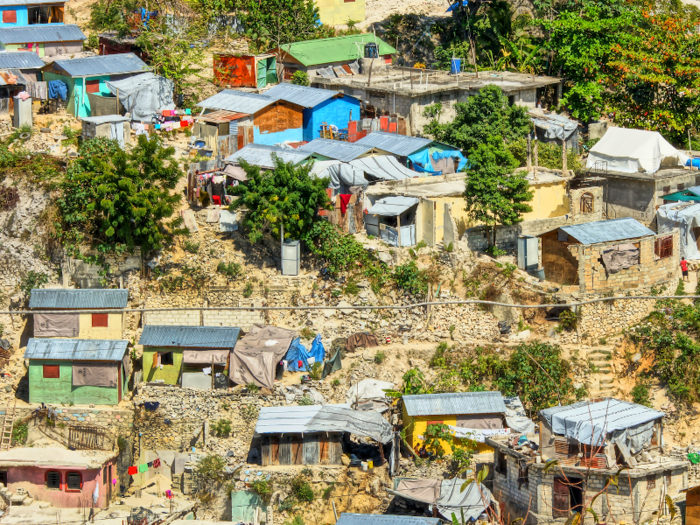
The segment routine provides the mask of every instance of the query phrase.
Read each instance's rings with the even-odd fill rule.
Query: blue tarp
[[[685,166],[691,166],[691,161],[692,163],[692,167],[700,168],[700,158],[691,158],[693,159],[688,159],[685,164]]]
[[[314,362],[322,363],[325,357],[325,350],[321,341],[321,336],[319,333],[313,341],[309,351],[301,343],[299,338],[295,339],[290,346],[285,358],[288,363],[287,370],[292,372],[301,371],[308,371],[310,367],[308,362],[310,357],[314,357]],[[298,365],[301,361],[301,366]]]
[[[413,163],[413,169],[418,172],[423,173],[429,173],[435,176],[442,174],[442,171],[436,171],[433,167],[430,161],[430,154],[427,148],[406,157]]]
[[[468,159],[462,155],[461,151],[453,150],[447,151],[437,151],[432,154],[432,158],[437,161],[449,157],[460,160],[457,168],[457,172],[461,172],[465,167],[468,167]]]
[[[446,12],[451,12],[455,10],[459,5],[459,1],[457,1],[448,8]],[[463,0],[462,2],[462,6],[465,7],[467,7],[469,3],[469,0]]]
[[[67,85],[63,81],[57,80],[49,80],[48,83],[48,93],[49,99],[55,99],[60,97],[62,101],[67,99]]]

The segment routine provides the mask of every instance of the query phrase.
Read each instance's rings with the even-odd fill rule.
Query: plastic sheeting
[[[322,363],[325,357],[325,350],[321,341],[321,336],[319,333],[313,341],[309,352],[300,342],[299,337],[293,341],[284,359],[288,362],[287,369],[292,372],[303,371],[307,371],[310,369],[309,358],[313,358],[313,362]]]
[[[404,479],[399,481],[396,490],[390,492],[406,499],[436,505],[439,513],[450,522],[454,513],[458,522],[462,522],[461,516],[463,512],[465,522],[476,519],[485,512],[492,500],[492,495],[488,488],[477,482],[471,482],[462,492],[462,485],[466,483],[464,479],[455,478],[450,480],[420,479]]]
[[[273,389],[276,367],[278,363],[286,354],[295,335],[294,331],[267,325],[254,325],[247,335],[242,338],[237,342],[231,355],[231,359],[229,375],[231,380],[236,384],[243,384],[254,383],[259,386]]]
[[[617,245],[606,251],[604,251],[602,256],[603,264],[608,274],[613,274],[625,269],[639,264],[640,258],[640,250],[633,244],[627,243],[625,244]]]
[[[330,178],[329,188],[336,190],[342,187],[361,186],[364,190],[370,184],[365,177],[362,170],[340,161],[332,160],[328,161],[316,161],[309,174],[317,178]]]
[[[553,139],[566,140],[579,128],[577,123],[561,115],[553,114],[547,114],[547,116],[543,112],[541,116],[535,116],[531,114],[532,121],[537,128],[544,131],[544,137],[547,139]]]
[[[662,168],[684,167],[689,158],[670,144],[657,132],[613,127],[608,129],[605,136],[590,150],[586,168],[596,168],[596,162],[606,163],[607,171],[627,173],[634,173],[643,172],[651,174]]]
[[[69,337],[76,338],[79,334],[79,314],[44,314],[36,313],[34,316],[34,337]]]
[[[349,388],[346,393],[346,403],[354,407],[357,402],[356,408],[362,410],[372,409],[380,412],[384,412],[389,409],[390,400],[386,395],[385,390],[394,389],[394,383],[367,378]]]
[[[116,388],[118,385],[118,367],[116,363],[112,362],[74,362],[72,366],[72,386],[95,386]]]
[[[417,205],[419,203],[419,199],[410,197],[394,196],[396,197],[387,197],[376,201],[372,207],[368,211],[368,215],[396,216],[400,215],[412,207]]]
[[[684,202],[663,205],[657,209],[657,225],[659,233],[671,233],[673,229],[678,228],[680,232],[679,240],[680,248],[680,255],[689,260],[695,260],[700,259],[700,250],[698,245],[700,236],[700,231],[695,229],[700,227],[700,203],[693,203]]]
[[[216,365],[226,365],[230,350],[183,350],[183,362],[186,364],[207,365],[211,365],[212,361]]]
[[[468,159],[462,155],[461,151],[453,150],[446,151],[437,151],[432,154],[432,158],[436,161],[447,158],[451,158],[459,161],[456,171],[460,172],[466,167],[468,167]]]
[[[535,423],[528,417],[520,399],[519,396],[504,396],[503,400],[506,406],[506,415],[505,413],[506,424],[509,428],[516,432],[528,434],[535,434]]]
[[[664,417],[664,413],[634,403],[612,399],[608,399],[595,403],[585,401],[562,407],[553,407],[540,411],[540,417],[544,418],[550,425],[555,434],[562,435],[575,440],[582,444],[593,446],[600,446],[604,444],[607,436],[611,436],[611,440],[617,443],[627,441],[627,446],[633,450],[639,450],[643,444],[649,441],[652,431],[647,423],[655,421]]]
[[[337,406],[325,405],[311,420],[306,427],[305,432],[345,432],[361,436],[365,436],[385,444],[391,441],[394,433],[393,426],[386,421],[379,413],[372,411],[359,411]]]
[[[379,155],[352,160],[349,164],[363,171],[364,173],[382,181],[399,180],[403,180],[407,178],[420,177],[419,173],[401,165],[399,161],[394,156],[386,155]]]
[[[499,428],[495,429],[473,428],[466,428],[449,425],[447,425],[454,437],[459,438],[466,438],[471,439],[480,443],[485,443],[485,438],[491,438],[494,436],[507,436],[511,434],[511,429]]]
[[[120,101],[126,110],[131,113],[132,120],[150,123],[153,116],[162,110],[170,110],[175,109],[173,98],[173,82],[163,77],[148,72],[117,81],[109,81],[105,83],[108,88]]]
[[[413,163],[415,171],[429,173],[436,176],[442,174],[442,171],[436,170],[431,161],[431,158],[439,162],[441,159],[450,158],[460,160],[456,171],[461,172],[464,168],[468,166],[468,159],[462,155],[460,151],[456,150],[436,151],[431,155],[429,150],[427,148],[408,156],[408,159]]]

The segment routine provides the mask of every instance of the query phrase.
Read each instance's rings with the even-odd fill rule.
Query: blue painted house
[[[114,97],[105,83],[111,80],[119,80],[146,72],[151,70],[142,60],[132,53],[105,55],[74,59],[56,60],[45,68],[43,72],[43,79],[47,81],[60,80],[66,84],[68,93],[67,100],[67,112],[77,117],[86,117],[91,116],[91,101],[98,101],[97,97]]]
[[[278,100],[283,100],[303,107],[303,140],[309,142],[320,137],[321,128],[323,124],[333,125],[339,129],[347,129],[350,120],[360,120],[360,99],[335,91],[285,83],[274,86],[263,94],[266,96]]]
[[[54,0],[4,0],[0,6],[0,13],[2,17],[0,21],[0,29],[39,24],[63,24],[64,18],[64,10],[65,2]]]

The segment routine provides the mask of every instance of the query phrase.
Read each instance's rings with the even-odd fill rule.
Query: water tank
[[[451,67],[450,74],[455,75],[460,73],[461,71],[461,58],[452,58],[451,61]]]
[[[32,120],[32,99],[31,97],[24,100],[18,96],[13,97],[14,104],[13,125],[14,128],[20,128],[26,125],[27,126],[31,127],[33,123]]]
[[[300,260],[300,241],[286,241],[282,247],[282,275],[296,276],[299,274]]]

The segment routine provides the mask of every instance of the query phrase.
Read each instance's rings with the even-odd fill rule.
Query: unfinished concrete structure
[[[540,235],[541,259],[546,279],[568,287],[564,291],[587,293],[599,293],[657,286],[669,283],[675,279],[679,263],[678,231],[658,235],[633,219],[624,218],[562,227]]]
[[[318,76],[311,77],[312,86],[336,90],[359,98],[364,102],[367,116],[372,117],[378,114],[391,114],[408,119],[407,133],[411,135],[421,135],[424,126],[432,120],[423,114],[426,107],[438,103],[442,104],[441,121],[449,121],[455,118],[455,103],[467,101],[468,97],[476,95],[486,85],[497,85],[505,92],[511,103],[535,109],[538,100],[543,96],[545,87],[553,86],[556,90],[556,100],[561,94],[561,80],[553,77],[537,76],[504,71],[492,72],[466,73],[453,75],[446,71],[439,71],[399,67],[386,67],[381,71],[370,74],[369,69],[362,69],[363,74],[358,75],[329,78]]]
[[[494,498],[501,503],[501,515],[506,523],[527,516],[527,524],[543,524],[562,522],[573,513],[592,508],[600,523],[611,522],[643,523],[653,518],[667,515],[666,495],[675,497],[687,484],[689,462],[667,456],[663,439],[663,413],[637,404],[611,399],[604,399],[548,408],[540,412],[539,448],[536,453],[530,443],[519,443],[518,438],[493,438],[485,441],[495,449],[493,490]],[[611,477],[624,467],[618,476],[618,487],[609,484]],[[584,523],[595,523],[593,513],[588,510]],[[547,468],[547,461],[558,461]],[[533,433],[529,439],[537,440]],[[600,492],[600,496],[591,501]]]

